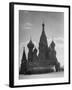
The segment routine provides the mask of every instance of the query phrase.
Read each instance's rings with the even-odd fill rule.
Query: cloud
[[[60,37],[56,37],[58,38],[54,38],[54,41],[58,43],[64,43],[64,38]]]
[[[24,29],[31,29],[31,27],[26,27],[28,26],[24,27]]]
[[[27,22],[23,25],[26,26],[30,26],[28,27],[32,26],[32,23],[28,22]]]
[[[27,21],[24,25],[24,29],[31,29],[32,27],[32,23],[28,22]]]
[[[32,26],[32,24],[28,22],[24,24],[27,24],[25,25]]]
[[[56,44],[56,48],[58,48],[63,49],[64,47],[64,38],[60,37],[56,37],[58,38],[54,38],[54,40]]]

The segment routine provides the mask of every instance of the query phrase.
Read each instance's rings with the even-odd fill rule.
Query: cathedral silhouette
[[[24,46],[23,54],[21,62],[20,71],[19,69],[19,74],[35,74],[48,73],[56,71],[55,72],[61,71],[60,70],[60,64],[57,59],[56,54],[55,48],[55,44],[53,40],[52,41],[49,47],[48,48],[46,33],[45,35],[45,30],[44,29],[45,25],[46,24],[42,23],[42,33],[40,37],[39,46],[38,50],[39,48],[39,52],[37,56],[37,52],[38,52],[36,48],[34,48],[34,45],[31,39],[30,40],[28,44],[27,45],[28,49],[29,49],[28,54],[28,58],[27,60],[25,52],[25,48]]]

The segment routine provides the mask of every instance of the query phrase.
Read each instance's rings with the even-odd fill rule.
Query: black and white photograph
[[[36,78],[44,77],[48,78],[49,76],[49,78],[56,77],[54,78],[59,77],[63,77],[64,75],[64,13],[62,12],[49,12],[33,11],[28,11],[20,10],[19,13],[19,56],[20,64],[19,71],[20,69],[19,73],[19,77],[20,79],[33,78],[33,77]],[[37,75],[32,75],[34,74],[39,74]]]
[[[11,66],[14,68],[13,75],[14,86],[30,85],[34,85],[53,84],[69,83],[69,66],[70,62],[69,57],[69,29],[70,31],[69,25],[70,21],[69,20],[69,6],[54,6],[38,4],[22,4],[22,5],[17,3],[12,5],[14,5],[13,9],[14,11],[14,18],[13,16],[14,22],[14,58],[14,62],[13,60],[14,66]]]

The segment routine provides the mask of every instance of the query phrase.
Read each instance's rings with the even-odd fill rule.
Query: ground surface
[[[51,73],[40,74],[28,75],[19,75],[19,79],[30,79],[43,78],[52,78],[63,77],[64,76],[64,72],[53,72]]]

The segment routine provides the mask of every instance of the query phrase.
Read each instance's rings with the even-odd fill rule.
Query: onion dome
[[[33,48],[34,46],[34,45],[32,41],[33,40],[30,40],[27,46],[29,48]]]
[[[53,40],[52,41],[50,46],[53,48],[55,47],[55,44]]]

